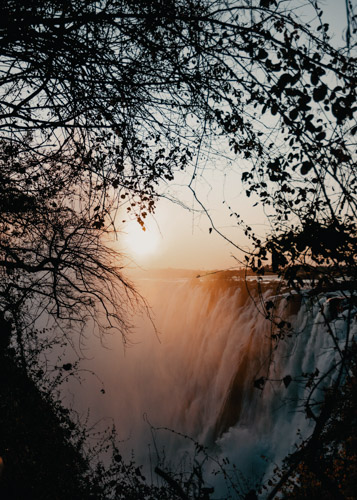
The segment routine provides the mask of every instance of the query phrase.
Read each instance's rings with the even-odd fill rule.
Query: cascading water
[[[306,436],[309,431],[309,423],[300,407],[306,388],[301,378],[302,373],[313,373],[317,369],[322,373],[333,361],[336,355],[336,346],[327,332],[321,310],[323,303],[328,304],[329,293],[312,307],[310,301],[299,295],[288,298],[278,287],[278,281],[269,278],[261,284],[261,296],[255,295],[255,299],[275,301],[277,314],[292,324],[294,335],[275,343],[271,336],[271,324],[260,311],[251,296],[257,281],[252,279],[249,294],[245,282],[234,277],[219,278],[215,275],[195,279],[181,278],[170,279],[161,276],[138,281],[141,292],[150,303],[157,332],[156,336],[149,319],[139,318],[136,332],[131,339],[134,344],[123,353],[120,339],[110,339],[108,350],[92,346],[94,358],[85,362],[104,381],[106,393],[101,395],[99,386],[90,391],[79,390],[76,400],[81,408],[89,407],[96,418],[110,416],[114,419],[120,438],[129,439],[126,446],[134,449],[138,463],[147,462],[148,446],[151,441],[149,421],[155,427],[167,427],[191,437],[210,448],[217,456],[226,457],[235,464],[251,485],[265,474],[270,475],[274,465],[293,449],[299,435]],[[174,461],[185,447],[175,434],[164,433],[159,446],[165,446],[166,459]],[[345,320],[337,317],[332,325],[343,343]],[[255,387],[254,380],[267,380],[263,391]]]

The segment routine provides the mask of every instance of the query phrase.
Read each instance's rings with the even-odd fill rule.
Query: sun
[[[127,251],[140,257],[148,257],[154,254],[158,251],[160,242],[160,235],[157,229],[153,229],[152,227],[146,227],[145,230],[135,221],[131,221],[125,229],[124,242]]]

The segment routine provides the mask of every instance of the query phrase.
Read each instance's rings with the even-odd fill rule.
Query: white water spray
[[[155,427],[167,427],[192,437],[199,442],[210,447],[218,456],[229,458],[252,484],[266,473],[270,475],[274,465],[293,449],[298,440],[297,429],[303,437],[309,432],[309,424],[300,405],[306,389],[301,377],[302,373],[323,372],[334,360],[337,352],[321,315],[321,306],[327,296],[313,307],[299,295],[287,301],[283,294],[277,295],[277,280],[263,282],[262,301],[276,300],[278,314],[293,325],[294,336],[280,341],[277,348],[271,337],[271,324],[261,313],[248,293],[245,282],[227,278],[219,279],[206,277],[193,279],[148,279],[140,282],[141,290],[152,306],[155,323],[159,333],[157,338],[148,320],[142,319],[132,340],[135,344],[124,353],[119,339],[113,341],[109,350],[97,349],[90,366],[105,381],[106,395],[99,394],[99,389],[90,391],[83,400],[76,399],[80,407],[90,406],[95,417],[112,416],[120,436],[124,440],[130,437],[127,446],[134,449],[138,463],[147,460],[148,446],[152,441],[148,421]],[[166,433],[159,444],[165,447],[166,457],[173,462],[186,447],[172,434]],[[344,319],[334,321],[334,329],[343,342]],[[262,391],[254,387],[254,381],[262,377],[269,380]],[[292,379],[287,388],[282,379],[289,375]]]

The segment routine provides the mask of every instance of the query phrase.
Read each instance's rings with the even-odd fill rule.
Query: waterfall
[[[243,473],[251,485],[265,474],[270,474],[276,463],[293,450],[295,443],[308,434],[310,423],[306,418],[301,404],[306,390],[306,383],[301,377],[303,373],[323,372],[337,356],[331,336],[327,332],[320,308],[331,306],[334,293],[327,294],[312,304],[307,294],[291,296],[285,292],[275,278],[267,278],[260,284],[261,294],[256,293],[257,280],[252,278],[248,283],[233,276],[220,278],[215,275],[198,278],[169,278],[165,275],[138,280],[141,293],[149,300],[157,333],[147,318],[138,318],[136,330],[131,338],[132,346],[124,350],[120,339],[107,339],[109,350],[93,344],[91,357],[86,363],[104,381],[106,393],[102,394],[93,379],[90,391],[80,391],[76,400],[80,407],[90,406],[92,412],[97,419],[111,416],[114,420],[120,437],[133,450],[138,461],[146,459],[152,438],[148,421],[155,427],[166,427],[191,437],[209,448],[220,457],[227,457]],[[259,304],[268,300],[275,301],[277,314],[292,325],[294,335],[277,341],[271,338],[271,324],[262,313]],[[160,446],[164,446],[167,459],[173,460],[178,457],[181,445],[176,436],[164,432]],[[341,315],[334,318],[333,328],[343,343],[345,322]],[[266,380],[263,391],[254,386],[254,382],[262,378]]]

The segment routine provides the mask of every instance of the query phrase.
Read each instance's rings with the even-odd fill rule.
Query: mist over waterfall
[[[175,434],[181,433],[208,447],[219,458],[227,457],[247,479],[248,485],[271,473],[274,467],[309,431],[309,422],[305,417],[302,405],[306,383],[301,377],[303,373],[321,372],[332,363],[336,355],[335,345],[327,333],[321,311],[329,307],[334,293],[326,294],[312,306],[308,296],[287,294],[274,277],[266,278],[259,283],[261,293],[257,293],[257,278],[252,278],[246,282],[234,276],[216,274],[195,278],[161,273],[137,281],[140,291],[149,302],[156,333],[148,317],[138,317],[135,331],[130,338],[132,344],[124,349],[120,338],[106,338],[107,349],[93,343],[83,366],[95,372],[104,383],[105,395],[100,392],[101,385],[96,378],[89,378],[90,391],[71,389],[77,406],[84,412],[89,405],[93,420],[113,418],[124,449],[133,450],[138,463],[148,462],[148,454],[155,455],[155,447],[165,450],[166,459],[173,463],[190,447],[188,441]],[[262,313],[261,304],[269,300],[275,303],[276,315],[292,325],[294,335],[277,340],[272,338],[272,324]],[[343,318],[335,317],[334,328],[343,343],[345,323]],[[162,430],[153,434],[149,422],[151,426],[173,429],[176,433]],[[258,380],[266,381],[261,387]]]

